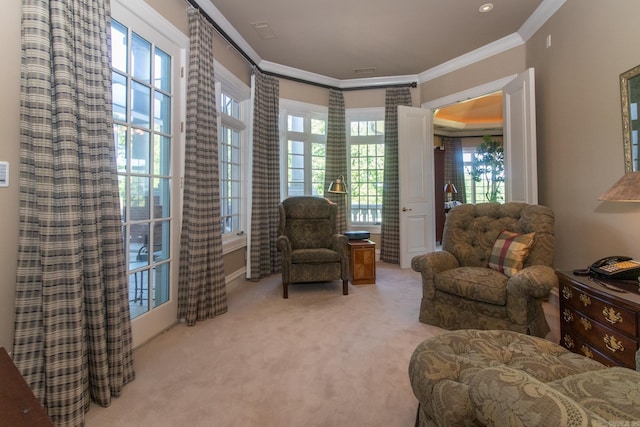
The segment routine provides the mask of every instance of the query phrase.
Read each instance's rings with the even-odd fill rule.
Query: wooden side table
[[[561,328],[560,344],[572,351],[594,359],[609,366],[620,366],[636,369],[635,354],[639,347],[640,337],[640,295],[637,282],[617,281],[598,279],[594,280],[589,277],[576,276],[569,272],[557,272],[559,280],[560,318]]]
[[[38,401],[4,348],[0,346],[0,425],[5,426],[42,426],[49,427],[53,425],[39,401]]]
[[[348,244],[350,252],[350,280],[353,285],[371,284],[375,284],[376,275],[375,256],[375,243],[370,240],[367,239],[363,240],[351,240]]]

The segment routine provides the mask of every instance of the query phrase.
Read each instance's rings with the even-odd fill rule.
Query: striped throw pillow
[[[510,277],[522,269],[525,262],[533,245],[535,233],[521,234],[506,231],[502,231],[494,243],[488,264],[489,268],[499,271]]]

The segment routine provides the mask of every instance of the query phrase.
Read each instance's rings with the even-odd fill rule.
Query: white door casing
[[[503,133],[503,139],[505,166],[505,201],[512,201],[538,204],[537,171],[535,97],[535,76],[533,68],[529,68],[503,87],[503,114],[504,118]]]
[[[398,106],[399,189],[400,245],[400,268],[410,268],[411,259],[415,256],[435,250],[435,239],[433,165],[433,145],[432,114],[431,110],[402,106]]]

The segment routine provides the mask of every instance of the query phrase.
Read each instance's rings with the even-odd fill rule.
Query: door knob
[[[402,212],[410,211],[413,209],[409,208],[409,209],[405,207],[403,207],[402,210]]]

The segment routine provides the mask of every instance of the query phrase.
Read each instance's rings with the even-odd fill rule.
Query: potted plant
[[[472,179],[476,182],[484,182],[485,194],[487,201],[494,202],[503,201],[502,194],[502,185],[504,182],[504,153],[502,143],[492,139],[489,135],[485,135],[482,142],[477,148],[472,160],[472,168],[470,172]]]

